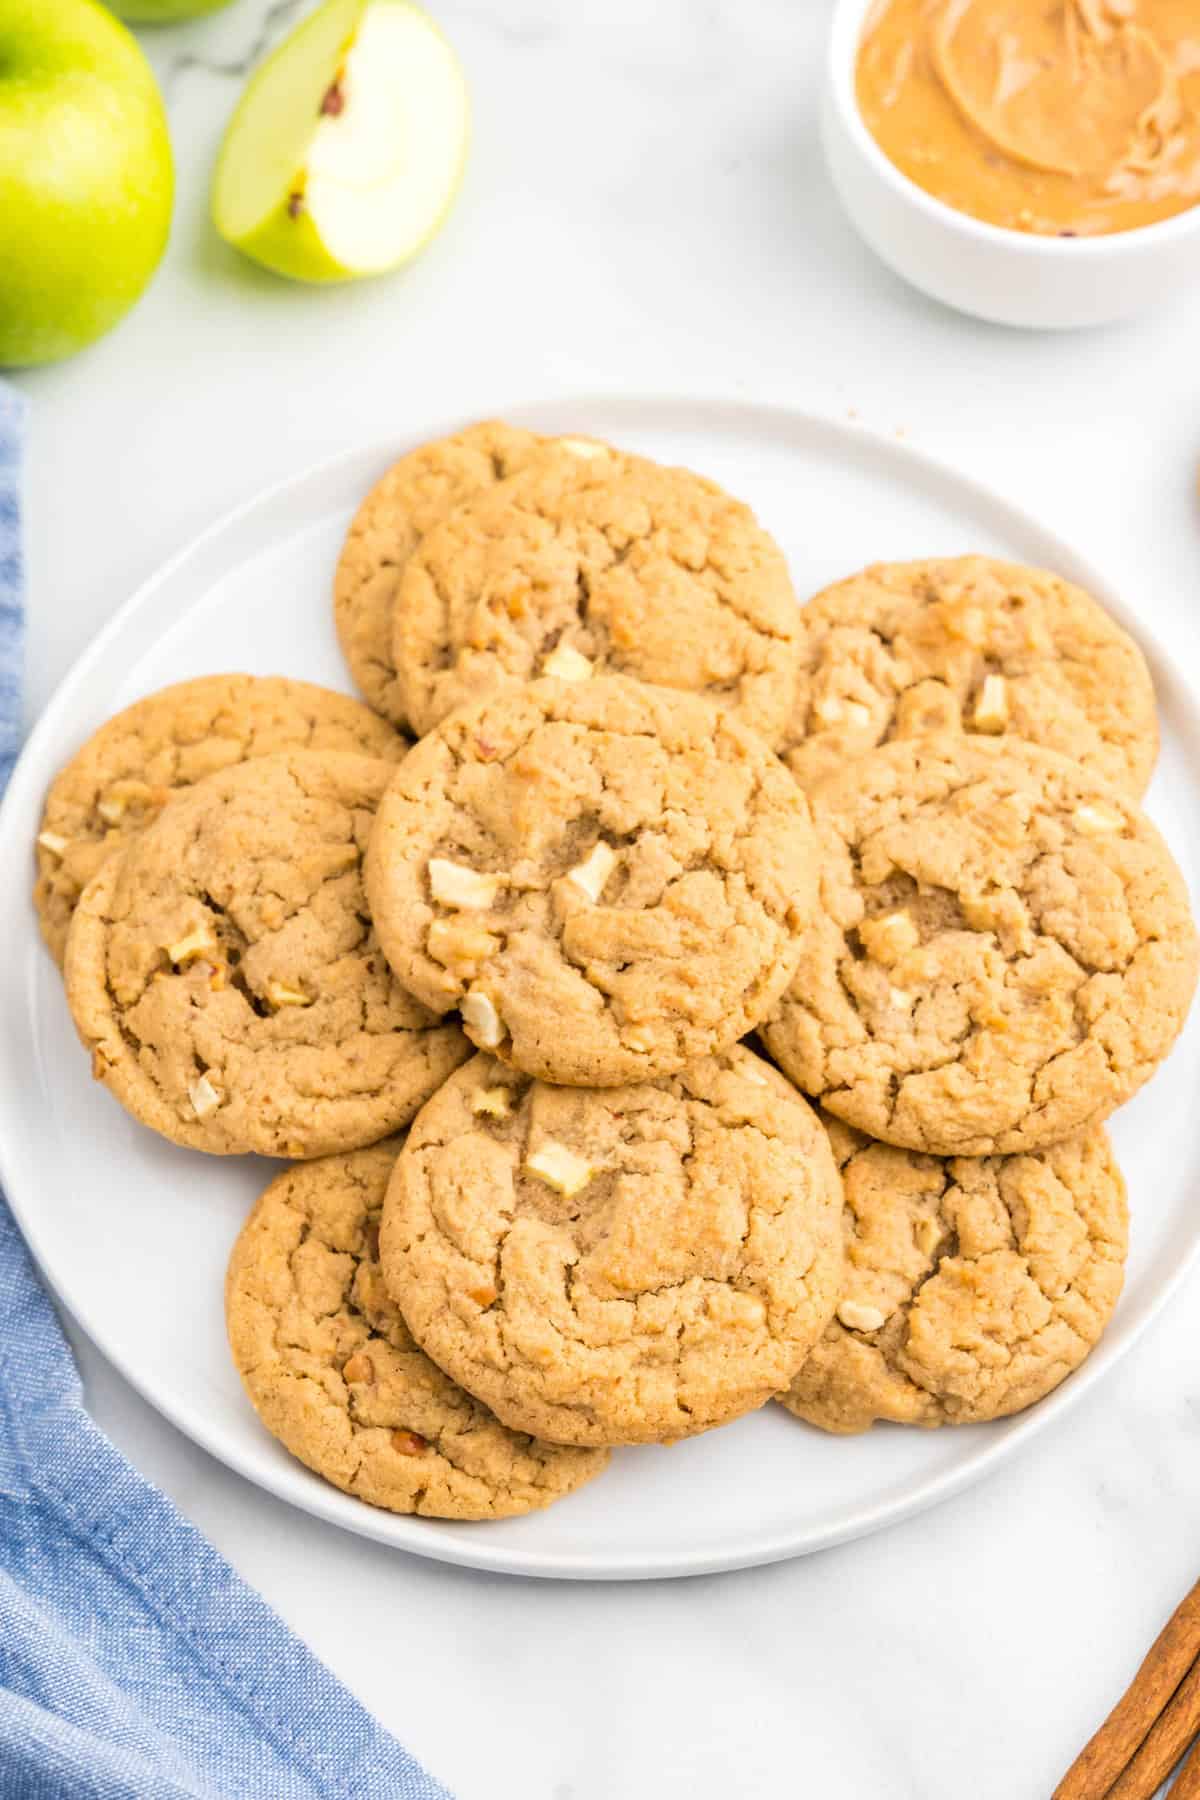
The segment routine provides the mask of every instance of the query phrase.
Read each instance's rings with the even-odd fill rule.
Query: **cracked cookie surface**
[[[414,748],[380,805],[367,860],[367,887],[380,940],[404,986],[436,1011],[460,1006],[468,1037],[524,1071],[550,1081],[588,1086],[653,1077],[738,1040],[770,1010],[796,966],[802,928],[816,904],[817,856],[806,799],[756,734],[699,698],[624,680],[600,678],[577,684],[544,680],[453,715]]]
[[[197,678],[170,686],[142,699],[107,721],[60,771],[47,795],[36,852],[35,903],[44,939],[61,967],[72,912],[80,894],[104,861],[154,818],[171,794],[216,771],[253,757],[289,749],[350,751],[398,761],[408,748],[408,742],[357,700],[313,684],[280,677],[229,674]]]
[[[844,1187],[846,1270],[836,1315],[781,1402],[798,1417],[831,1432],[858,1433],[878,1419],[923,1426],[985,1421],[1020,1411],[1046,1396],[1086,1358],[1108,1323],[1122,1288],[1129,1230],[1125,1188],[1104,1130],[1097,1129],[1035,1153],[985,1158],[936,1158],[879,1144],[828,1115],[826,1121]]]
[[[1149,782],[1159,745],[1155,701],[1149,670],[1137,645],[1087,592],[1045,571],[977,556],[875,565],[823,591],[799,610],[800,670],[792,718],[783,755],[806,788],[884,741],[946,731],[1014,736],[1069,755],[1091,771],[1140,796]]]
[[[1196,982],[1197,945],[1184,882],[1160,835],[1129,797],[1051,751],[1013,742],[949,736],[884,745],[812,790],[814,823],[824,848],[821,908],[804,938],[795,979],[762,1033],[771,1053],[800,1087],[848,1122],[886,1142],[945,1155],[983,1155],[1041,1148],[1105,1118],[1151,1075],[1182,1027]]]
[[[610,452],[593,458],[550,456],[494,491],[456,509],[423,540],[409,561],[396,598],[393,648],[408,715],[420,733],[429,730],[454,708],[568,666],[570,680],[611,673],[705,695],[775,743],[782,737],[792,705],[798,655],[796,602],[783,554],[746,506],[692,472]]]
[[[454,436],[428,443],[400,458],[367,494],[350,525],[334,578],[334,618],[339,641],[352,677],[372,707],[400,726],[407,719],[392,652],[393,606],[405,565],[424,535],[454,507],[519,471],[553,441],[491,419],[472,426]]]
[[[332,1484],[362,1500],[397,1513],[475,1520],[518,1516],[544,1507],[580,1487],[606,1467],[606,1452],[550,1444],[509,1430],[431,1362],[418,1346],[386,1291],[379,1264],[379,1223],[386,1189],[401,1143],[391,1140],[373,1147],[296,1166],[279,1175],[262,1194],[235,1243],[226,1278],[226,1316],[233,1359],[251,1401],[265,1426],[292,1454]]]
[[[77,1029],[93,1060],[93,1071],[140,1121],[184,1146],[225,1154],[252,1152],[298,1159],[370,1144],[404,1123],[469,1052],[459,1029],[435,1018],[405,992],[386,964],[367,911],[361,865],[374,810],[394,770],[387,762],[346,753],[289,752],[255,760],[213,775],[167,803],[157,821],[100,870],[80,901],[67,942],[66,993]]]
[[[380,1240],[383,1273],[414,1334],[436,1362],[512,1427],[565,1443],[597,1445],[671,1440],[709,1429],[756,1407],[788,1385],[832,1314],[842,1274],[840,1185],[827,1136],[812,1110],[768,1064],[740,1047],[694,1063],[675,1078],[603,1090],[556,1089],[517,1074],[492,1057],[478,1056],[448,1080],[415,1120],[387,1194]]]

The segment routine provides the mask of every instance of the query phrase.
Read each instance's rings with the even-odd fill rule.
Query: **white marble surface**
[[[226,253],[205,223],[210,161],[249,56],[305,8],[295,0],[237,0],[225,15],[144,37],[167,91],[180,167],[174,241],[159,280],[132,320],[82,360],[21,378],[32,400],[30,701],[36,708],[81,645],[144,575],[218,513],[275,478],[355,442],[532,397],[615,389],[748,394],[856,414],[952,458],[1041,512],[1110,569],[1198,680],[1200,363],[1193,296],[1174,296],[1156,317],[1117,332],[1059,339],[1002,333],[947,314],[899,286],[854,239],[828,190],[816,147],[814,102],[828,9],[820,0],[439,0],[438,13],[466,60],[477,106],[474,157],[462,201],[437,245],[403,277],[348,292],[290,289]],[[78,1346],[95,1415],[386,1723],[465,1800],[695,1800],[788,1793],[935,1800],[1043,1798],[1200,1564],[1200,1411],[1192,1284],[1103,1390],[988,1484],[902,1528],[805,1562],[680,1584],[592,1587],[514,1582],[411,1561],[289,1513],[203,1456],[149,1412],[86,1344]]]

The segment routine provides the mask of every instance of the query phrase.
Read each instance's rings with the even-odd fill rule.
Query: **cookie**
[[[387,1192],[380,1241],[383,1275],[417,1340],[435,1361],[510,1426],[562,1443],[598,1445],[672,1440],[707,1430],[756,1407],[789,1384],[832,1315],[842,1276],[840,1185],[827,1138],[814,1113],[769,1065],[738,1046],[670,1078],[605,1090],[555,1089],[516,1074],[481,1054],[454,1075],[417,1116]]]
[[[156,815],[169,795],[213,772],[255,756],[288,749],[351,751],[398,762],[408,743],[358,701],[319,686],[285,678],[232,674],[203,677],[170,686],[133,704],[103,725],[61,771],[48,792],[38,841],[35,902],[44,939],[61,967],[71,915],[80,894],[107,858]]]
[[[373,1147],[289,1168],[264,1191],[234,1245],[226,1282],[226,1315],[233,1358],[247,1392],[265,1427],[301,1462],[343,1491],[396,1513],[474,1520],[512,1517],[540,1509],[578,1488],[605,1468],[607,1453],[546,1443],[508,1430],[423,1355],[385,1289],[378,1259],[379,1220],[400,1142],[392,1140]]]
[[[575,681],[609,673],[706,695],[775,744],[784,734],[793,700],[798,658],[796,603],[783,554],[746,507],[697,474],[610,452],[587,458],[551,455],[502,486],[459,507],[425,538],[406,566],[395,603],[393,649],[408,716],[423,734],[457,706],[482,700],[543,674]]]
[[[334,618],[340,645],[354,680],[372,707],[399,725],[406,720],[392,653],[392,612],[396,591],[406,563],[423,536],[453,507],[518,471],[552,441],[493,420],[481,422],[454,436],[423,445],[400,458],[368,493],[350,526],[337,567],[334,584]]]
[[[801,929],[815,907],[817,857],[806,801],[787,772],[753,732],[699,698],[615,678],[577,684],[545,679],[453,715],[415,747],[381,803],[366,866],[371,908],[386,955],[407,989],[437,1012],[459,1006],[471,1040],[528,1073],[559,1084],[606,1085],[668,1073],[736,1041],[770,1010],[796,967]]]
[[[1128,1233],[1125,1187],[1104,1131],[1097,1129],[1040,1151],[1003,1157],[940,1159],[879,1144],[828,1117],[829,1133],[845,1189],[846,1274],[836,1315],[781,1402],[796,1416],[833,1433],[859,1432],[879,1419],[927,1427],[992,1420],[1025,1409],[1051,1392],[1085,1359],[1104,1331],[1122,1289]]]
[[[1139,796],[1149,782],[1159,745],[1152,677],[1138,647],[1086,591],[1048,572],[976,556],[876,565],[823,591],[800,611],[800,672],[785,758],[802,784],[809,786],[884,741],[946,731],[1016,736],[1066,754],[1090,771]]]
[[[403,1124],[469,1052],[458,1028],[439,1021],[406,993],[387,967],[366,911],[361,865],[373,813],[394,769],[382,760],[337,752],[289,752],[254,760],[214,774],[166,804],[158,820],[103,866],[80,900],[69,936],[66,963],[67,998],[96,1074],[138,1120],[179,1144],[220,1154],[257,1153],[298,1159],[371,1144]]]
[[[1154,1072],[1183,1025],[1197,977],[1197,944],[1184,883],[1161,836],[1128,796],[1051,751],[1010,741],[948,735],[881,746],[812,791],[814,821],[825,847],[821,911],[805,936],[795,980],[763,1033],[770,1052],[796,1083],[838,1116],[883,1141],[943,1155],[987,1155],[1039,1149],[1104,1119]]]

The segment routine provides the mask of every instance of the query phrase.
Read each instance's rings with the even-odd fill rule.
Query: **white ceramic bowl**
[[[951,208],[915,185],[888,159],[865,125],[855,95],[855,65],[870,0],[838,0],[833,18],[822,110],[822,138],[832,179],[847,212],[865,240],[896,272],[939,301],[993,322],[1036,329],[1058,329],[1098,325],[1128,317],[1200,280],[1200,206],[1168,220],[1114,235],[1066,240],[1029,235],[984,223]]]

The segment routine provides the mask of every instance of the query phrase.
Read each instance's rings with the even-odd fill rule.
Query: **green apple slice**
[[[410,259],[434,236],[448,212],[461,181],[469,136],[469,107],[464,77],[452,49],[427,15],[410,0],[328,0],[280,45],[250,82],[229,125],[217,164],[212,201],[214,222],[222,237],[255,260],[285,276],[314,283],[385,273]]]

